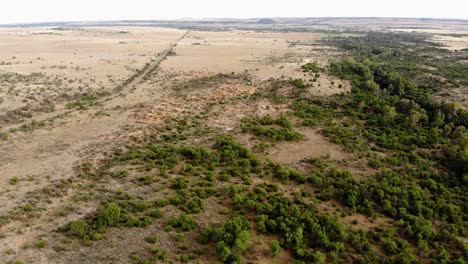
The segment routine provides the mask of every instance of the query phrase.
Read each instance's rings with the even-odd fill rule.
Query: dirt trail
[[[14,207],[23,203],[27,192],[37,190],[47,185],[51,180],[67,178],[73,176],[73,165],[80,161],[89,149],[94,156],[104,150],[96,147],[89,148],[98,143],[102,143],[105,136],[120,130],[128,125],[136,125],[130,117],[133,106],[146,101],[158,99],[163,93],[162,87],[154,87],[151,95],[147,94],[147,90],[135,89],[144,81],[149,74],[153,73],[176,46],[178,42],[186,36],[187,32],[173,42],[155,59],[132,81],[126,85],[122,91],[124,96],[117,94],[103,98],[100,106],[82,111],[66,109],[54,112],[56,116],[68,112],[67,116],[56,120],[50,127],[37,129],[31,132],[25,133],[20,132],[14,135],[10,140],[0,143],[0,215],[4,214]],[[101,116],[96,116],[96,111],[105,109],[107,115]],[[13,185],[8,181],[14,177],[19,177],[19,182]],[[116,105],[121,105],[123,110],[110,110]],[[35,120],[43,120],[52,116],[47,114],[42,117]],[[137,97],[134,93],[139,93]]]
[[[133,127],[139,125],[133,118],[128,118],[133,115],[136,105],[161,100],[167,93],[162,85],[152,85],[150,90],[143,86],[147,76],[154,73],[162,62],[173,50],[177,46],[177,42],[187,36],[187,32],[175,41],[155,59],[131,82],[126,85],[120,94],[107,97],[102,99],[101,105],[83,111],[79,111],[67,109],[69,115],[57,121],[49,128],[35,130],[29,133],[17,133],[13,139],[0,144],[0,215],[6,214],[16,206],[25,204],[28,197],[27,193],[38,190],[48,185],[53,180],[70,178],[75,174],[73,167],[88,156],[97,157],[108,148],[118,143],[113,135],[128,126]],[[70,198],[78,191],[74,183],[63,198],[53,198],[38,218],[29,219],[28,226],[23,226],[22,222],[14,221],[0,226],[0,232],[8,236],[1,241],[0,248],[7,249],[16,252],[26,244],[37,239],[38,234],[46,230],[50,232],[63,224],[87,213],[92,208],[50,221],[56,213],[71,203]],[[19,177],[19,182],[13,186],[9,181],[12,177]],[[94,114],[103,109],[109,115],[99,116]],[[21,235],[12,235],[16,230],[22,230]],[[46,259],[38,259],[38,263],[48,263]],[[122,106],[118,110],[113,109],[117,105]]]
[[[163,60],[167,58],[168,55],[172,52],[179,42],[185,38],[189,33],[189,31],[187,31],[180,37],[174,42],[171,42],[168,48],[159,54],[155,59],[151,61],[150,66],[145,68],[142,72],[138,74],[134,80],[125,86],[126,90],[131,90],[133,89],[145,79],[148,75],[157,69]]]
[[[122,94],[130,93],[142,82],[147,78],[147,76],[159,68],[159,66],[170,54],[181,40],[182,40],[190,33],[187,30],[183,35],[174,41],[169,44],[169,47],[160,53],[146,65],[141,69],[130,77],[130,79],[134,79],[128,83],[124,84],[121,89],[120,93],[116,93],[100,98],[100,102],[110,101],[118,97]],[[48,113],[44,113],[34,117],[33,120],[40,122],[45,120],[54,118],[74,112],[75,110],[66,108],[66,104],[62,103],[55,106],[55,111]],[[12,129],[17,129],[24,123],[20,123],[2,127],[0,127],[0,132],[6,132]]]

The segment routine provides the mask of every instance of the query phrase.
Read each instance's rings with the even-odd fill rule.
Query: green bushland
[[[468,162],[468,112],[454,103],[437,100],[431,95],[443,86],[454,86],[466,84],[468,79],[466,68],[451,57],[429,59],[426,54],[431,51],[434,55],[446,53],[425,40],[425,36],[390,33],[371,33],[364,37],[340,39],[336,38],[332,42],[351,53],[352,57],[333,62],[330,67],[330,73],[353,83],[352,94],[319,100],[298,98],[293,104],[296,115],[304,120],[303,125],[323,126],[322,132],[334,142],[344,146],[347,151],[367,157],[371,166],[380,171],[371,177],[358,181],[351,172],[339,170],[318,160],[310,160],[314,169],[306,180],[318,188],[317,198],[324,200],[336,199],[353,212],[357,211],[375,218],[377,214],[383,214],[395,220],[394,228],[375,230],[372,236],[384,236],[381,240],[386,254],[390,255],[393,261],[417,261],[416,254],[423,258],[428,256],[436,263],[461,263],[461,259],[466,258],[466,248],[460,238],[467,235],[464,221],[466,214],[464,203],[466,190]],[[444,82],[431,80],[427,73],[447,78]],[[427,68],[427,66],[436,67],[436,71]],[[387,155],[375,155],[376,151]],[[329,112],[323,111],[324,105]],[[435,226],[434,222],[442,223]]]
[[[185,234],[177,236],[178,244],[187,244],[196,234],[202,247],[214,247],[221,262],[237,263],[249,257],[252,234],[258,233],[276,237],[277,242],[271,244],[271,254],[276,256],[281,249],[292,252],[295,263],[463,263],[467,257],[466,242],[466,215],[467,147],[467,112],[456,104],[435,100],[432,93],[444,85],[463,84],[466,80],[455,59],[426,41],[423,36],[392,33],[370,33],[364,37],[333,38],[330,43],[348,51],[349,58],[332,62],[328,72],[352,83],[352,93],[323,98],[308,95],[300,81],[273,81],[270,88],[253,95],[250,99],[267,98],[273,103],[285,103],[290,105],[291,112],[277,118],[269,116],[246,118],[241,125],[243,130],[265,141],[299,140],[301,136],[294,130],[299,126],[313,126],[331,141],[342,146],[367,174],[361,178],[343,168],[345,164],[323,158],[307,159],[301,162],[301,170],[271,162],[262,154],[257,154],[234,140],[234,136],[194,132],[199,123],[179,119],[163,128],[143,146],[135,146],[116,153],[109,161],[109,169],[131,165],[137,168],[126,173],[94,172],[86,166],[82,177],[96,178],[107,175],[113,180],[155,189],[158,183],[167,189],[166,197],[155,198],[142,192],[138,197],[119,192],[102,201],[102,207],[93,214],[68,225],[68,232],[87,241],[99,239],[108,228],[144,227],[153,221],[164,221],[167,231],[173,230]],[[208,196],[219,200],[222,205],[222,222],[206,226],[199,217],[206,207]],[[449,78],[443,82],[432,82],[427,74],[433,64],[424,54],[443,54],[441,71],[432,73]],[[349,225],[341,218],[358,213],[372,222],[385,218],[385,223],[363,228],[356,220]],[[336,203],[336,214],[323,213],[316,204],[325,201]],[[197,257],[181,246],[178,261],[190,261]],[[294,93],[286,95],[279,91],[292,86],[297,88]],[[154,259],[161,250],[156,246],[151,254]],[[151,259],[147,256],[135,255],[135,259]]]
[[[70,102],[66,105],[67,108],[72,109],[84,110],[89,108],[90,107],[95,105],[99,103],[98,102],[99,96],[103,96],[105,94],[96,95],[98,94],[90,94],[88,95],[82,96],[82,97],[74,101]]]
[[[301,66],[302,70],[305,72],[319,73],[324,71],[325,70],[321,67],[320,66],[317,61],[313,61],[305,64]]]
[[[292,128],[292,124],[285,116],[281,116],[275,119],[268,115],[264,115],[266,116],[260,117],[248,118],[243,120],[242,126],[242,130],[244,133],[249,132],[253,133],[255,136],[263,138],[270,139],[274,141],[296,141],[300,140],[304,138],[304,136]]]

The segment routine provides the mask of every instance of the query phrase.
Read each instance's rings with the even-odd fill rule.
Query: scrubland
[[[455,32],[447,33],[445,24],[430,33],[424,25],[409,32],[398,23],[383,21],[391,30],[350,27],[349,21],[336,21],[336,30],[249,30],[241,28],[215,31],[180,28],[138,27],[42,27],[0,29],[0,263],[464,263],[467,257],[466,196],[468,141],[467,122],[468,48],[463,24],[457,24]]]

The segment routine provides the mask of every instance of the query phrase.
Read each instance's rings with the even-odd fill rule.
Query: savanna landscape
[[[465,263],[468,258],[467,192],[468,176],[468,20],[368,18],[265,18],[261,19],[227,20],[124,21],[44,23],[0,26],[0,263],[297,263]]]

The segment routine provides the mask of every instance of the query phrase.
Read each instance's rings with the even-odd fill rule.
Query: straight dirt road
[[[73,174],[73,166],[80,160],[88,147],[103,142],[101,138],[134,123],[129,117],[132,106],[141,103],[137,100],[147,100],[149,95],[142,94],[138,96],[132,96],[131,101],[125,98],[132,94],[138,86],[144,82],[149,74],[153,74],[164,60],[174,49],[179,41],[183,39],[189,32],[185,33],[170,43],[168,47],[155,58],[134,76],[132,81],[124,85],[120,92],[99,99],[100,103],[98,109],[92,107],[85,110],[68,109],[64,107],[51,113],[44,114],[34,119],[40,121],[56,116],[60,116],[66,113],[64,117],[58,119],[50,127],[37,129],[28,133],[17,132],[13,138],[0,144],[0,186],[2,190],[0,194],[0,215],[4,214],[13,208],[26,202],[25,193],[40,189],[52,180],[70,178]],[[107,114],[96,118],[96,112],[104,108]],[[9,179],[18,178],[20,183],[16,185],[9,184]],[[16,126],[9,126],[0,130],[8,131]],[[97,155],[100,148],[93,148],[92,152]],[[114,105],[119,105],[121,110],[112,110]],[[160,88],[155,86],[155,90]]]

